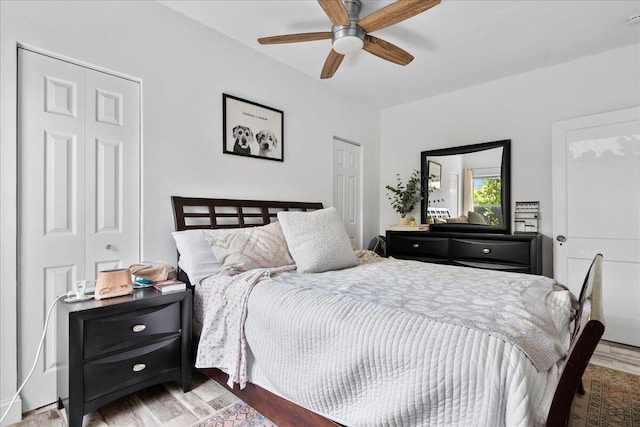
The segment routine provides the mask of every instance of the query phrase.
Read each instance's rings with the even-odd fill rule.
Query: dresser
[[[403,231],[386,231],[386,255],[396,258],[447,264],[523,273],[542,274],[542,236],[538,234],[512,234],[508,235],[494,234],[437,232],[421,231],[417,232]]]
[[[59,368],[57,375],[58,408],[66,410],[69,427],[82,426],[83,416],[120,397],[155,384],[176,380],[180,381],[184,392],[191,390],[191,323],[192,303],[191,290],[161,293],[153,288],[138,289],[131,295],[101,300],[57,305],[57,355]]]

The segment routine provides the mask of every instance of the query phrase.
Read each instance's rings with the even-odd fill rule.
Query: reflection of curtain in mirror
[[[464,168],[463,189],[463,211],[460,215],[467,215],[469,211],[473,211],[474,207],[473,200],[474,202],[473,181],[473,172],[471,168]]]

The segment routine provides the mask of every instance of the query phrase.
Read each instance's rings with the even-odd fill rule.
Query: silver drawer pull
[[[133,371],[135,372],[139,372],[145,369],[146,368],[146,364],[140,363],[139,364],[135,364],[133,367]]]
[[[133,326],[132,330],[136,333],[144,331],[146,329],[146,325],[142,324],[138,324]]]
[[[485,254],[487,254],[491,253],[491,249],[487,248],[485,248],[481,251]]]
[[[420,247],[420,245],[416,243],[414,245],[413,243],[413,248],[417,248],[416,249]]]

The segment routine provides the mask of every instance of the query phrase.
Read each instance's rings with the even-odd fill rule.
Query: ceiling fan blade
[[[318,40],[331,39],[333,33],[329,32],[311,32],[309,33],[304,33],[275,36],[259,38],[258,41],[261,44],[277,44],[290,43],[312,41]]]
[[[323,67],[321,74],[321,79],[326,79],[330,78],[334,75],[341,63],[345,55],[339,53],[332,49],[327,58]]]
[[[357,24],[367,33],[379,30],[400,22],[412,17],[429,9],[439,4],[441,0],[399,0],[379,10],[378,10],[363,18]]]
[[[363,49],[368,52],[383,59],[393,62],[400,65],[408,65],[414,58],[411,54],[391,43],[376,37],[368,35],[365,36]]]
[[[342,0],[318,0],[318,2],[334,25],[350,25],[350,19],[348,13],[344,4]]]

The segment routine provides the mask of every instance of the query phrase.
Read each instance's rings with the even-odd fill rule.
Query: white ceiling
[[[320,82],[360,100],[384,107],[400,104],[582,57],[640,42],[640,24],[628,25],[626,19],[640,12],[640,0],[497,0],[443,0],[441,4],[419,15],[372,34],[399,46],[415,56],[414,61],[404,67],[388,62],[363,51],[347,56],[333,78]],[[170,0],[161,3],[307,75],[319,80],[320,71],[331,48],[331,40],[275,45],[259,45],[256,40],[260,37],[303,32],[330,31],[331,23],[315,0],[196,0]],[[362,0],[361,18],[391,3],[391,1]]]

